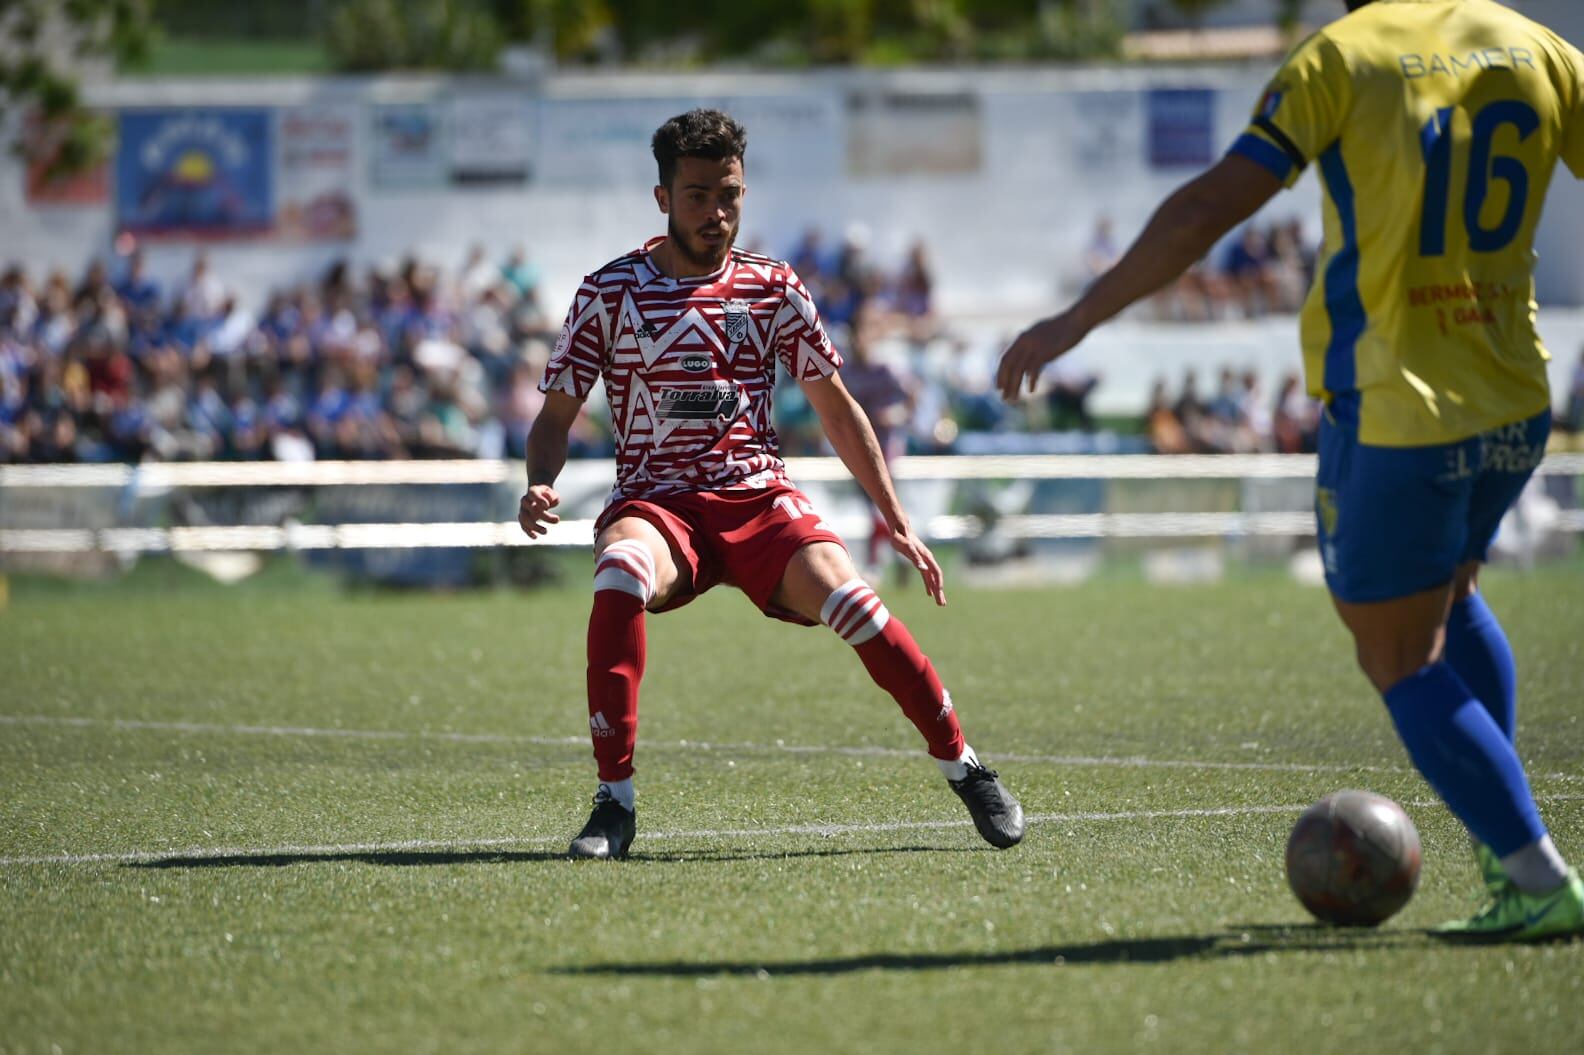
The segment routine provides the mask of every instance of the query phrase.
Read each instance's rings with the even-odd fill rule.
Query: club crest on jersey
[[[1316,488],[1316,507],[1325,535],[1335,535],[1339,521],[1339,508],[1336,490],[1327,488]]]
[[[679,366],[685,371],[692,373],[705,373],[711,369],[712,361],[709,355],[702,353],[688,353],[681,358]]]
[[[1273,118],[1280,108],[1284,94],[1284,86],[1280,84],[1275,84],[1268,89],[1261,99],[1256,112],[1256,117],[1268,119]]]
[[[733,299],[726,302],[724,306],[725,327],[727,339],[735,344],[746,340],[748,332],[749,314],[749,308],[747,302],[740,299]]]
[[[731,419],[736,417],[741,401],[741,394],[735,385],[722,384],[707,386],[668,388],[660,392],[656,408],[656,416],[663,420],[687,420],[700,421],[721,418]]]

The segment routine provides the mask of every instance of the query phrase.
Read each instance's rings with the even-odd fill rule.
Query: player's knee
[[[1465,600],[1477,591],[1478,587],[1479,561],[1465,563],[1458,568],[1454,580],[1452,602],[1457,603]]]
[[[1360,646],[1356,651],[1356,658],[1358,665],[1377,692],[1384,694],[1399,678],[1393,677],[1393,665],[1381,662],[1372,652]]]
[[[632,539],[615,541],[605,548],[597,559],[593,585],[594,591],[611,590],[627,594],[648,605],[654,597],[657,589],[657,572],[652,554],[643,543]]]
[[[1412,639],[1399,639],[1369,642],[1359,641],[1356,649],[1357,659],[1360,667],[1377,691],[1384,694],[1400,682],[1435,662],[1439,658],[1438,640],[1432,638],[1428,640]]]
[[[853,578],[833,590],[821,608],[820,619],[850,645],[856,647],[870,641],[884,630],[890,619],[890,614],[876,593],[861,578]]]

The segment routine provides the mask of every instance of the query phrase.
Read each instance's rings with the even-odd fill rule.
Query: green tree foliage
[[[575,63],[616,57],[635,62],[750,63],[781,66],[1102,57],[1117,54],[1122,31],[1114,0],[695,0],[683,6],[671,0],[494,0],[493,11],[510,36],[546,45],[558,61]]]
[[[1291,34],[1298,28],[1305,0],[1274,0],[1277,25],[1286,33]]]
[[[148,0],[0,0],[0,100],[8,110],[19,110],[33,116],[32,134],[21,137],[15,149],[31,162],[43,162],[46,179],[87,170],[106,158],[112,138],[109,119],[85,109],[81,104],[77,68],[96,57],[130,64],[146,56],[153,34]]]
[[[1170,0],[1171,6],[1184,15],[1192,25],[1197,26],[1202,22],[1204,15],[1213,9],[1222,5],[1226,0]]]
[[[467,0],[346,0],[331,12],[325,34],[327,47],[337,68],[351,73],[398,69],[429,69],[462,72],[494,69],[505,38],[501,28],[491,10]]]

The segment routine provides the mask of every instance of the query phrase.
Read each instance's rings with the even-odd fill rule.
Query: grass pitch
[[[1212,587],[1156,588],[1120,575],[1065,589],[953,593],[943,612],[914,592],[885,591],[951,686],[971,742],[1000,770],[1033,819],[1023,846],[999,853],[981,844],[902,717],[830,632],[771,623],[729,590],[652,621],[639,753],[639,839],[626,863],[570,863],[558,857],[585,817],[593,780],[581,691],[586,567],[565,590],[444,596],[349,593],[280,566],[260,581],[226,590],[156,567],[108,588],[14,582],[0,633],[0,1052],[357,1050],[419,1052],[1122,1051],[1570,1051],[1584,1027],[1584,945],[1445,947],[1423,928],[1474,908],[1475,874],[1459,829],[1410,770],[1322,592],[1257,574]],[[1489,575],[1488,593],[1512,634],[1523,678],[1519,744],[1559,847],[1584,861],[1584,567]],[[1314,927],[1284,886],[1285,833],[1304,805],[1345,785],[1374,789],[1406,804],[1426,844],[1423,883],[1413,903],[1378,932]]]

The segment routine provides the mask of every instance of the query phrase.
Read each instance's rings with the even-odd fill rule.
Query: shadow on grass
[[[698,977],[722,975],[769,976],[832,975],[876,970],[913,971],[992,966],[1157,964],[1192,959],[1206,960],[1278,953],[1395,948],[1423,944],[1423,935],[1416,931],[1386,931],[1332,928],[1320,925],[1264,926],[1240,927],[1213,935],[1123,939],[1045,946],[1005,951],[916,954],[882,953],[824,959],[784,961],[687,961],[595,964],[552,968],[552,973],[571,975]]]
[[[515,851],[479,849],[475,850],[350,851],[298,852],[218,855],[181,855],[126,863],[121,866],[132,869],[269,868],[303,864],[356,863],[395,867],[476,864],[480,865],[569,861],[564,851]],[[976,847],[909,846],[788,851],[742,852],[722,851],[632,852],[626,860],[631,863],[692,863],[773,860],[891,854],[982,852]],[[598,862],[579,863],[598,868]]]

